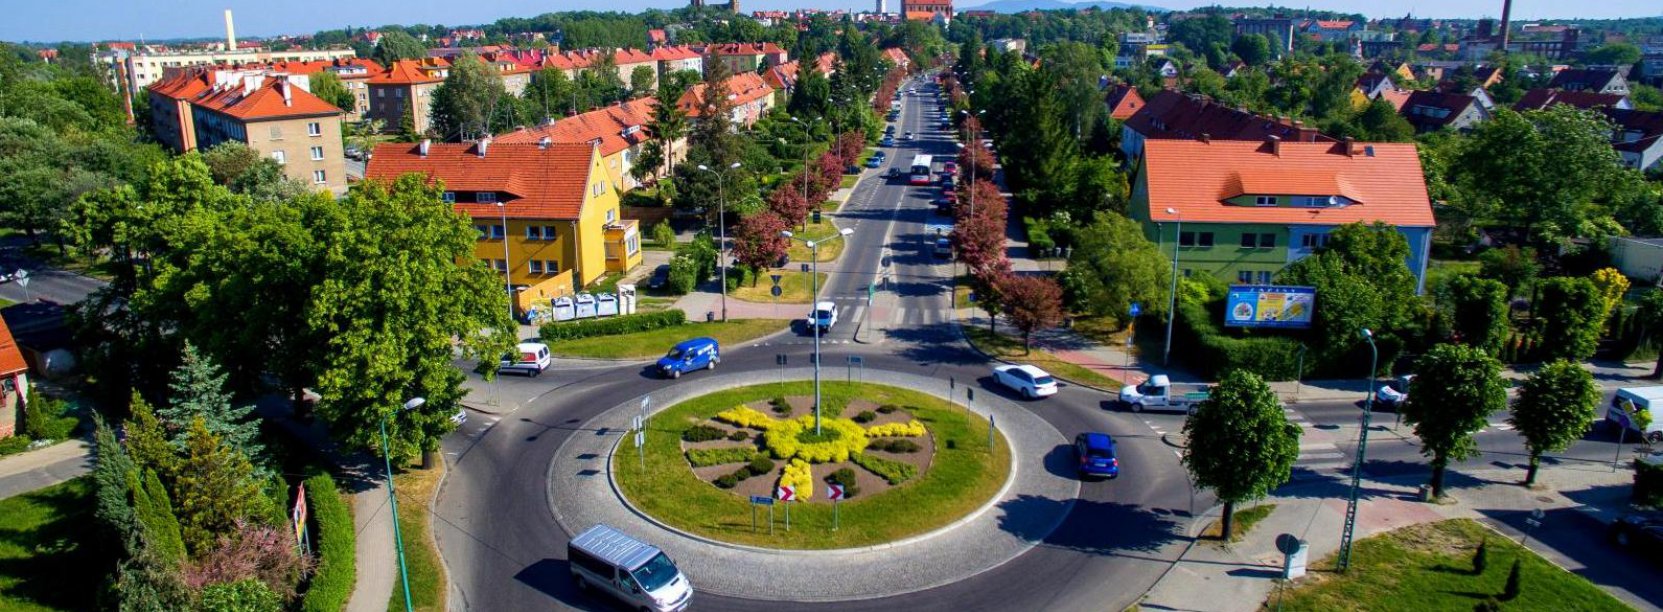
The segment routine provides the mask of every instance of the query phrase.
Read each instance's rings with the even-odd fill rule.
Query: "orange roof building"
[[[724,82],[728,100],[733,106],[732,121],[737,125],[750,126],[776,104],[773,88],[760,76],[754,73],[736,73]],[[707,98],[708,83],[700,83],[692,86],[682,96],[677,103],[688,117],[696,120],[704,115],[710,104]]]
[[[1233,141],[1151,140],[1145,144],[1143,161],[1133,186],[1131,216],[1145,224],[1146,233],[1169,253],[1175,241],[1184,274],[1207,273],[1237,284],[1270,284],[1282,268],[1317,251],[1336,227],[1347,224],[1384,222],[1397,228],[1410,243],[1409,267],[1423,280],[1435,223],[1419,156],[1413,143],[1289,142],[1274,138],[1261,141]]]
[[[384,131],[397,132],[407,112],[412,112],[411,123],[416,133],[427,133],[429,125],[431,94],[441,84],[448,73],[451,62],[445,58],[430,57],[417,60],[399,60],[374,73],[366,80],[369,102],[366,117],[382,121]]]
[[[1106,98],[1106,103],[1110,112],[1111,118],[1123,121],[1134,114],[1145,105],[1145,101],[1135,88],[1128,84],[1118,84],[1109,88]]]
[[[227,141],[240,142],[283,165],[287,176],[319,189],[341,192],[346,186],[341,128],[344,111],[310,93],[308,76],[260,70],[193,69],[178,72],[149,87],[149,111],[158,141],[178,152],[208,149]]]
[[[495,140],[500,144],[539,143],[545,138],[554,143],[588,143],[596,145],[614,189],[625,192],[640,185],[633,176],[633,162],[641,153],[642,146],[653,137],[649,128],[658,102],[656,98],[645,97],[557,120],[544,125],[500,135]],[[670,153],[677,158],[685,155],[684,138],[670,144]]]

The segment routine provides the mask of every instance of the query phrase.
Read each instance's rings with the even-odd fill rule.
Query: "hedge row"
[[[917,419],[904,423],[900,422],[878,425],[867,428],[866,432],[869,437],[923,437],[927,432],[925,428]]]
[[[678,326],[687,323],[685,312],[679,309],[669,309],[661,311],[594,319],[586,319],[564,322],[553,322],[542,325],[539,331],[539,335],[543,341],[551,343],[561,341],[600,336],[618,335]]]
[[[1284,337],[1235,337],[1227,335],[1215,324],[1211,309],[1203,305],[1181,300],[1178,306],[1181,335],[1174,341],[1181,349],[1173,352],[1206,379],[1218,379],[1225,372],[1240,368],[1255,373],[1268,380],[1295,380],[1298,376],[1300,344],[1294,340]]]
[[[754,447],[743,447],[700,449],[689,449],[686,454],[689,461],[693,467],[699,468],[732,463],[749,462],[758,454]]]
[[[766,431],[778,423],[775,419],[755,410],[745,406],[740,406],[735,408],[723,411],[713,416],[715,420],[726,422],[736,426]]]
[[[916,476],[917,472],[916,467],[910,464],[881,458],[867,454],[856,454],[851,459],[857,464],[876,475],[885,479],[892,485],[898,485]]]
[[[318,562],[302,602],[302,609],[308,612],[338,612],[344,609],[352,593],[356,579],[355,558],[355,535],[353,518],[349,508],[342,498],[333,479],[327,474],[320,474],[305,481],[312,516],[316,530],[314,537]]]

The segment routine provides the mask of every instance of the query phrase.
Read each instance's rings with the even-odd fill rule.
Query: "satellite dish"
[[[1337,206],[1340,204],[1339,200],[1337,196],[1329,196],[1327,202],[1329,206]]]

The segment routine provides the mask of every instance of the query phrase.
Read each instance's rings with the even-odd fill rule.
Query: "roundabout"
[[[821,437],[806,444],[798,437],[812,430],[812,417],[798,404],[778,415],[744,405],[768,406],[769,399],[802,395],[812,370],[789,371],[783,389],[772,372],[747,372],[695,379],[651,395],[644,448],[635,448],[630,422],[641,414],[639,398],[620,403],[579,427],[593,434],[569,436],[548,468],[548,500],[559,526],[570,535],[602,522],[665,549],[702,593],[776,601],[845,601],[889,597],[962,581],[1020,556],[1063,521],[1079,492],[1079,482],[1056,474],[1037,459],[1068,440],[1043,420],[1001,398],[989,398],[966,409],[948,401],[949,390],[935,379],[892,372],[869,372],[870,384],[826,383]],[[929,443],[928,464],[908,478],[882,480],[890,486],[864,490],[838,508],[840,529],[832,531],[833,506],[823,501],[826,476],[872,456],[903,464],[893,456],[922,454],[869,449],[839,457],[828,431],[845,431],[836,440],[847,443],[854,429],[887,434],[911,428],[914,421],[925,428],[922,436],[867,436],[865,440],[923,439]],[[787,455],[808,468],[813,501],[792,503],[792,531],[785,531],[783,507],[776,507],[773,535],[768,534],[764,507],[752,532],[750,497],[718,486],[704,472],[746,469],[759,452],[777,465],[743,480],[771,487],[786,471],[766,439],[775,426],[790,437]],[[727,421],[722,437],[689,444],[682,437],[691,427],[708,426],[725,410],[729,418],[762,426],[763,442],[728,440],[740,428]],[[690,450],[744,449],[744,460],[693,468]],[[873,422],[862,425],[840,414],[848,407],[872,406]],[[988,417],[998,425],[992,448],[987,445]],[[870,471],[855,485],[870,484],[879,476]],[[876,408],[895,406],[880,422]]]

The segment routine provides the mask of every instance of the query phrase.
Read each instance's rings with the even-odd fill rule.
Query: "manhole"
[[[1537,496],[1535,499],[1540,502],[1547,503],[1552,503],[1555,501],[1553,498],[1545,496]]]

